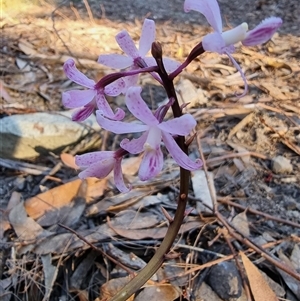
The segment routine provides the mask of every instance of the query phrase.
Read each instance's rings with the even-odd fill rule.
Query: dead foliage
[[[183,102],[190,102],[181,83],[187,79],[201,99],[195,99],[187,110],[197,118],[198,124],[196,131],[198,142],[191,145],[192,155],[198,156],[198,150],[206,161],[206,170],[192,173],[188,214],[180,230],[178,238],[160,270],[131,300],[239,300],[270,301],[282,299],[300,301],[300,241],[299,237],[300,203],[300,89],[299,38],[291,35],[278,35],[270,42],[258,48],[239,48],[233,56],[242,66],[251,89],[246,97],[238,99],[235,93],[242,91],[243,83],[238,72],[224,57],[209,52],[192,64],[181,75],[176,85]],[[1,158],[1,183],[0,240],[0,296],[3,301],[16,300],[107,300],[145,266],[165,235],[168,224],[166,214],[172,217],[175,211],[179,172],[172,160],[167,160],[164,171],[156,178],[146,183],[140,182],[136,175],[140,158],[128,158],[123,167],[126,179],[134,185],[128,194],[118,194],[109,179],[90,179],[83,182],[75,177],[77,173],[73,155],[79,153],[83,144],[89,145],[86,137],[78,147],[65,149],[62,153],[46,155],[29,162]],[[61,110],[61,93],[71,87],[62,70],[62,64],[69,57],[75,57],[80,69],[96,80],[111,71],[95,63],[100,53],[119,52],[113,35],[126,28],[134,38],[138,40],[141,23],[137,18],[135,24],[114,22],[106,18],[95,19],[88,9],[88,19],[74,6],[54,10],[54,6],[43,2],[43,6],[31,6],[30,12],[17,17],[6,15],[1,20],[1,112],[2,116],[32,112]],[[178,32],[170,22],[157,27],[158,40],[162,42],[165,55],[182,60],[206,30],[202,27],[183,25]],[[149,76],[142,76],[141,81],[150,104],[155,104],[165,97]],[[120,138],[98,131],[102,139],[101,147],[113,149]],[[274,169],[275,159],[280,155],[289,160],[289,169]],[[214,206],[218,208],[216,216],[212,210]],[[119,106],[122,100],[115,99]],[[280,264],[287,268],[283,271]]]

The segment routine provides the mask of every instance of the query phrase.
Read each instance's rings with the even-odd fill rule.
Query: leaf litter
[[[126,179],[134,185],[132,191],[126,195],[116,193],[110,178],[104,180],[88,179],[85,183],[76,178],[77,172],[73,156],[86,146],[92,149],[93,145],[86,136],[77,148],[71,147],[60,152],[43,155],[30,162],[1,158],[0,164],[5,176],[1,178],[1,206],[0,293],[3,300],[33,300],[33,295],[36,300],[105,300],[111,296],[148,262],[166,232],[168,223],[161,206],[172,216],[176,207],[176,198],[178,183],[178,171],[171,159],[157,179],[146,183],[137,181],[138,158],[129,158],[124,167]],[[285,263],[290,269],[299,274],[300,167],[299,152],[300,142],[299,69],[298,36],[281,34],[265,45],[251,49],[242,47],[233,56],[242,65],[250,86],[249,96],[238,100],[234,92],[240,90],[243,83],[226,58],[209,53],[199,59],[199,63],[193,64],[180,77],[202,96],[200,102],[196,99],[188,109],[198,120],[197,132],[201,137],[201,146],[218,201],[218,209],[226,219],[250,241],[254,241],[275,258]],[[58,8],[54,14],[54,24],[49,17],[56,7],[44,2],[39,6],[34,6],[30,14],[1,19],[3,37],[1,67],[1,116],[34,112],[61,110],[61,92],[71,88],[62,71],[62,63],[71,56],[76,58],[82,70],[86,69],[89,76],[99,78],[111,71],[96,64],[99,53],[118,52],[113,35],[125,28],[137,39],[142,16],[136,18],[134,22],[117,22],[104,17],[98,19],[84,18],[86,5],[82,8],[73,6]],[[133,299],[190,300],[195,296],[197,300],[226,300],[224,295],[214,296],[208,280],[211,267],[221,266],[222,262],[234,262],[234,255],[225,242],[228,235],[242,254],[251,255],[251,262],[243,257],[245,271],[240,269],[241,275],[247,276],[254,300],[275,300],[281,297],[299,300],[300,281],[266,261],[262,255],[225,231],[210,210],[204,210],[203,203],[212,208],[214,196],[209,195],[209,184],[201,170],[200,176],[195,173],[192,178],[189,216],[185,219],[178,237],[162,268]],[[196,37],[205,34],[205,28],[188,23],[180,27],[180,34],[176,33],[172,23],[162,22],[158,27],[157,36],[163,44],[165,54],[181,60],[193,46]],[[143,76],[141,80],[149,100],[155,95],[155,102],[163,101],[165,96],[150,78]],[[288,159],[292,167],[290,173],[272,170],[273,159],[280,154]],[[110,144],[112,149],[120,137],[110,137],[99,131],[94,134],[102,139],[102,147]],[[266,272],[267,279],[274,280],[284,293],[280,295],[271,285],[262,281],[260,271]],[[189,102],[189,96],[184,96],[184,89],[177,87],[183,102]],[[231,271],[226,272],[223,280],[213,279],[220,286]],[[192,155],[197,156],[197,144],[192,144]],[[262,287],[265,293],[271,289],[270,293],[259,295]]]

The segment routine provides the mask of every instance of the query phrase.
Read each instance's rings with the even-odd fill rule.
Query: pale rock
[[[190,80],[186,79],[184,79],[179,81],[178,85],[176,87],[176,93],[177,91],[179,97],[178,98],[179,102],[183,104],[189,103],[191,108],[200,105],[202,105],[208,102],[208,100],[204,93],[204,92],[201,88],[197,89]]]
[[[211,288],[211,287],[204,282],[203,282],[200,287],[196,292],[194,292],[196,299],[196,300],[209,301],[223,301],[218,296]]]
[[[26,179],[24,177],[20,176],[16,177],[14,181],[13,182],[13,183],[16,189],[17,188],[19,190],[23,190],[25,186],[26,182]]]
[[[54,152],[67,146],[72,145],[79,141],[89,134],[91,129],[100,129],[99,125],[97,124],[95,116],[92,115],[88,120],[83,123],[74,122],[70,119],[72,112],[68,111],[67,112],[51,113],[42,112],[36,113],[8,116],[0,119],[0,139],[1,143],[0,152],[0,157],[4,158],[23,159],[32,159],[38,156],[42,153]]]
[[[282,156],[278,156],[274,158],[272,162],[272,168],[273,172],[277,173],[278,174],[286,173],[290,173],[293,171],[293,167],[289,159],[286,158]]]

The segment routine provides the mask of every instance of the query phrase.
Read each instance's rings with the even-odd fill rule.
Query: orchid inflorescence
[[[113,170],[115,185],[122,192],[127,192],[130,188],[124,182],[121,167],[122,158],[129,154],[137,154],[144,153],[139,170],[139,178],[143,181],[153,178],[162,170],[164,161],[161,147],[162,141],[169,153],[182,169],[191,171],[198,169],[203,165],[200,159],[194,161],[189,158],[186,151],[177,142],[177,137],[189,135],[196,125],[194,117],[190,114],[182,114],[182,108],[179,107],[172,81],[190,62],[205,51],[209,51],[227,55],[240,73],[244,81],[244,92],[239,96],[244,96],[247,91],[247,81],[241,68],[231,55],[235,51],[234,44],[240,42],[245,46],[251,46],[260,44],[268,41],[283,22],[280,18],[272,17],[265,20],[252,30],[248,31],[248,25],[244,23],[230,30],[223,32],[220,10],[216,0],[185,0],[183,9],[187,12],[191,10],[197,11],[204,15],[214,32],[207,34],[199,44],[195,46],[185,61],[181,64],[169,58],[162,58],[160,46],[155,40],[155,24],[153,20],[146,19],[144,22],[138,48],[125,29],[116,35],[116,40],[125,55],[115,54],[105,54],[99,56],[98,63],[113,68],[121,70],[103,77],[100,81],[96,82],[86,76],[77,69],[73,59],[68,59],[64,65],[64,72],[69,79],[88,89],[82,90],[73,90],[62,93],[62,101],[65,107],[72,108],[80,108],[72,116],[73,121],[82,121],[88,118],[96,109],[96,119],[101,127],[116,134],[142,133],[140,137],[130,140],[126,138],[121,141],[119,150],[113,151],[98,151],[76,156],[76,164],[83,170],[79,174],[79,178],[95,177],[104,178]],[[155,113],[151,111],[141,96],[142,88],[137,85],[139,74],[148,72],[165,88],[170,101],[158,107]],[[106,96],[117,96],[121,94],[125,94],[125,103],[128,109],[140,122],[129,123],[121,120],[125,117],[125,112],[119,108],[114,112],[107,101]],[[164,121],[167,112],[171,107],[175,118]],[[151,49],[153,56],[146,56]],[[173,108],[181,108],[178,112]]]

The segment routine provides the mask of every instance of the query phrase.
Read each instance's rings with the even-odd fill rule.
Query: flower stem
[[[153,257],[143,269],[139,273],[136,277],[135,277],[118,292],[110,301],[124,301],[126,300],[139,289],[153,276],[163,263],[166,255],[169,251],[176,238],[185,216],[185,211],[188,198],[188,192],[190,176],[190,171],[184,169],[180,167],[180,191],[178,200],[178,204],[173,221],[171,221],[165,237]],[[175,101],[172,106],[172,109],[174,117],[180,117],[182,113],[176,94],[173,82],[173,78],[170,78],[164,68],[162,58],[162,52],[159,43],[153,43],[155,48],[153,55],[157,62],[159,69],[158,74],[160,76],[169,98],[173,97]],[[187,154],[189,149],[185,143],[185,137],[179,135],[176,141],[181,149]]]
[[[189,171],[182,168],[180,170],[180,193],[177,210],[176,211],[173,222],[171,222],[164,239],[161,244],[152,258],[148,263],[139,273],[136,277],[135,277],[116,294],[110,301],[124,301],[126,300],[146,283],[156,272],[160,268],[164,261],[166,255],[169,251],[177,235],[182,223],[183,219],[185,215],[185,210],[188,198]]]
[[[191,51],[185,61],[175,70],[169,75],[169,78],[172,80],[182,72],[184,68],[185,68],[196,58],[200,55],[204,53],[205,51],[202,45],[202,42],[201,42],[195,46]]]

